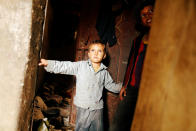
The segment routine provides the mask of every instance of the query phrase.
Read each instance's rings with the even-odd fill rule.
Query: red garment
[[[132,76],[130,83],[130,85],[134,87],[136,83],[136,78],[135,74],[136,70],[136,66],[135,64],[133,71]],[[144,50],[144,44],[142,40],[140,46],[138,53],[135,63],[136,65],[138,63],[138,60],[140,55]]]
[[[125,87],[130,86],[134,87],[137,86],[138,88],[138,84],[140,80],[142,67],[144,58],[143,58],[145,55],[145,51],[144,44],[142,40],[143,35],[138,36],[136,39],[134,39],[131,49],[130,54],[128,61],[128,64],[127,69],[125,75],[124,84],[123,84]],[[139,61],[140,63],[139,68],[136,66]],[[143,53],[144,53],[142,58],[140,58],[142,52]],[[137,72],[136,70],[137,67]],[[136,80],[137,77],[137,82]]]

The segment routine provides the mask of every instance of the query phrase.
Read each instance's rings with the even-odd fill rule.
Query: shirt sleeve
[[[62,61],[48,60],[48,65],[45,67],[43,68],[48,72],[58,74],[63,74],[72,75],[76,75],[78,73],[79,65],[80,67],[80,62],[74,62],[66,61]]]
[[[108,71],[106,71],[105,78],[105,83],[104,84],[105,88],[112,92],[117,93],[119,93],[122,87],[122,83],[115,83],[112,78]]]

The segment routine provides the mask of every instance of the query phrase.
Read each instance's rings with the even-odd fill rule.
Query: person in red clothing
[[[133,118],[136,104],[140,82],[143,65],[144,60],[148,44],[148,40],[150,28],[152,23],[153,9],[155,0],[144,0],[140,5],[136,13],[136,29],[140,32],[139,36],[134,39],[132,44],[131,49],[129,56],[127,67],[124,79],[123,86],[119,94],[120,100],[121,100],[118,106],[112,122],[109,129],[111,131],[130,131],[131,125]]]
[[[142,68],[146,50],[148,44],[149,32],[151,25],[152,22],[153,8],[152,2],[150,2],[144,1],[146,2],[142,4],[148,4],[146,5],[142,5],[145,6],[141,9],[140,14],[140,18],[137,18],[141,21],[142,25],[138,25],[139,23],[137,25],[136,29],[140,30],[140,35],[136,38],[134,39],[130,53],[129,59],[128,60],[128,64],[125,76],[123,87],[121,90],[120,95],[120,99],[123,100],[123,97],[126,96],[126,88],[130,86],[132,87],[139,88],[139,85],[141,77]]]

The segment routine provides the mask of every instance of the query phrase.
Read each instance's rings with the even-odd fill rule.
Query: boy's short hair
[[[91,45],[98,44],[100,44],[104,46],[104,51],[106,54],[106,45],[100,40],[95,40],[91,42],[90,43],[88,47],[88,51],[89,50]]]

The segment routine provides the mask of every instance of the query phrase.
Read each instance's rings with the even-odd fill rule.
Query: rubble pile
[[[45,83],[41,89],[40,89],[38,94],[35,98],[34,103],[33,122],[33,131],[38,131],[38,128],[39,130],[41,125],[42,127],[44,122],[45,124],[45,126],[51,131],[72,131],[74,130],[73,126],[69,124],[70,113],[71,109],[71,102],[72,88],[67,88],[59,87],[56,83],[48,84],[50,83]]]

